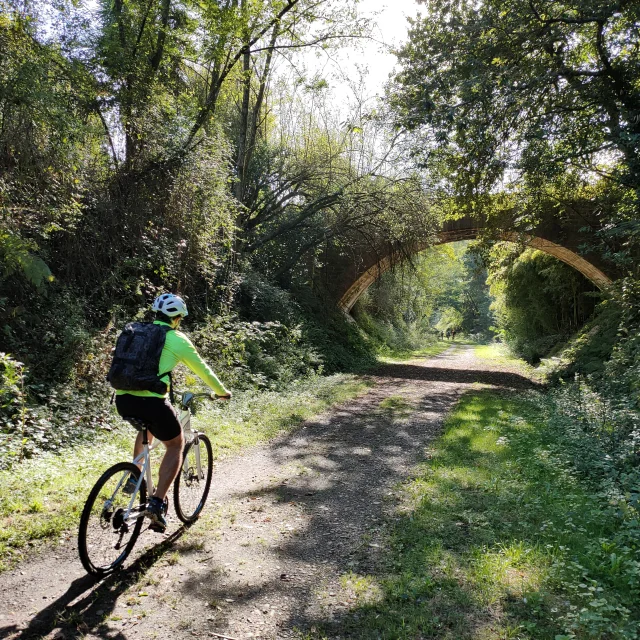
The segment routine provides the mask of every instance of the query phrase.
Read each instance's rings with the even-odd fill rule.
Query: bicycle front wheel
[[[197,519],[205,504],[210,489],[213,466],[213,457],[211,443],[207,436],[199,434],[194,440],[186,445],[183,454],[183,463],[179,473],[174,483],[174,500],[176,515],[185,524],[193,522]]]
[[[138,481],[141,472],[135,464],[122,462],[108,468],[95,484],[85,504],[80,522],[78,537],[78,550],[82,564],[88,573],[95,576],[103,576],[113,571],[121,565],[130,553],[139,535],[143,522],[142,512],[146,509],[146,484],[144,478],[131,506],[132,495],[125,492],[125,486],[130,475]]]

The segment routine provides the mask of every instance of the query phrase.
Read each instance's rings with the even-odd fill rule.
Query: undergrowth
[[[241,300],[236,313],[204,317],[200,323],[189,323],[185,330],[203,357],[217,373],[226,386],[234,391],[266,392],[286,390],[297,381],[323,373],[360,372],[375,364],[374,352],[357,327],[330,305],[322,306],[319,300],[295,300],[291,294],[270,284],[254,274],[247,277],[241,288]],[[43,376],[36,363],[37,353],[25,364],[10,354],[0,352],[0,469],[8,468],[16,462],[71,445],[88,441],[96,432],[113,430],[115,423],[108,404],[113,390],[104,382],[118,331],[129,320],[150,320],[148,313],[143,308],[130,317],[120,312],[119,319],[85,341],[82,353],[77,354],[68,378]],[[177,385],[184,384],[186,368],[179,366],[174,373]]]

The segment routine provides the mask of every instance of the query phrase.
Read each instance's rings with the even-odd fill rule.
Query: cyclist
[[[181,297],[168,293],[156,297],[151,309],[157,313],[154,325],[168,326],[159,360],[158,376],[166,385],[166,391],[162,393],[146,390],[135,390],[117,389],[116,394],[116,407],[120,416],[142,419],[149,425],[149,442],[155,437],[162,441],[166,449],[159,471],[159,478],[155,492],[148,503],[145,513],[151,520],[153,530],[163,533],[166,528],[166,494],[180,470],[184,440],[181,426],[175,410],[168,398],[171,372],[178,363],[183,363],[209,386],[217,397],[226,400],[230,399],[231,395],[208,365],[204,362],[187,336],[178,330],[182,321],[188,314],[187,306]],[[143,451],[143,434],[139,432],[134,447],[134,459]],[[132,494],[137,483],[131,476],[124,490]]]

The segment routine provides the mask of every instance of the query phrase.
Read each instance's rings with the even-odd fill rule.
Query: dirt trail
[[[394,487],[408,477],[412,466],[424,456],[425,448],[439,432],[445,415],[462,393],[476,383],[516,389],[532,384],[517,372],[476,360],[472,347],[459,347],[432,359],[385,365],[373,377],[376,384],[366,395],[317,417],[294,432],[217,465],[206,515],[189,531],[174,524],[166,539],[147,531],[123,571],[97,584],[85,575],[77,558],[74,537],[0,576],[0,638],[107,638],[111,639],[220,637],[277,639],[294,638],[318,624],[335,623],[356,604],[352,595],[339,578],[346,573],[372,574],[384,550],[385,528],[395,509]]]

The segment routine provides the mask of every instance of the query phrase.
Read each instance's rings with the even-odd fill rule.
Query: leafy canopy
[[[464,0],[426,0],[427,14],[413,22],[408,43],[400,52],[402,68],[397,76],[393,98],[401,124],[419,135],[418,153],[427,165],[444,171],[461,192],[475,192],[492,188],[500,180],[544,182],[564,173],[568,169],[611,176],[618,182],[637,188],[640,184],[640,67],[637,63],[640,44],[640,4],[627,0],[532,0],[516,3],[506,0],[490,0],[480,3]]]

